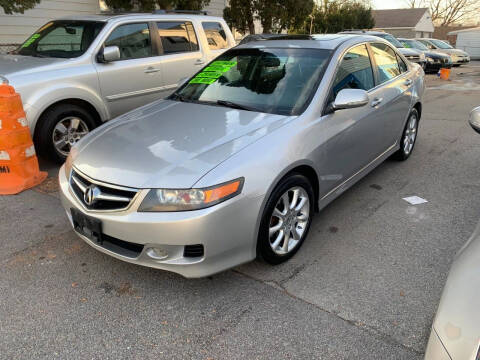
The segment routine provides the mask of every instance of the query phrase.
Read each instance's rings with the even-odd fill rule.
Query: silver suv
[[[102,15],[62,18],[48,23],[39,29],[11,54],[0,57],[0,76],[5,77],[21,95],[38,153],[58,162],[63,162],[73,145],[91,130],[104,122],[130,110],[168,95],[178,86],[181,79],[191,76],[211,60],[235,44],[230,29],[222,18],[187,14],[130,14],[112,16]]]

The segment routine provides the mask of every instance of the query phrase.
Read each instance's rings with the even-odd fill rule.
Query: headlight
[[[70,173],[72,168],[73,162],[77,156],[78,154],[78,152],[75,146],[73,147],[72,147],[67,158],[65,162],[65,175],[67,179],[70,177]]]
[[[427,56],[426,59],[428,62],[433,62],[436,61],[432,58]]]
[[[194,210],[206,208],[220,203],[240,194],[245,180],[241,178],[229,182],[220,184],[212,187],[201,189],[151,189],[139,207],[139,212],[169,212]]]

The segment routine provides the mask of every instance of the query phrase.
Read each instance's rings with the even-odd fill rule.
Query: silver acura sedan
[[[358,35],[324,35],[248,43],[227,51],[189,79],[171,96],[125,114],[95,130],[76,145],[59,173],[62,203],[74,229],[83,240],[100,251],[125,261],[175,272],[187,277],[207,276],[259,257],[272,264],[284,262],[296,253],[307,236],[313,215],[390,156],[405,161],[413,152],[422,108],[422,97],[424,90],[424,72],[418,65],[410,63],[387,42],[377,37]]]

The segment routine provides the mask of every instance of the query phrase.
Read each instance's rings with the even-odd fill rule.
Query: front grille
[[[115,187],[101,183],[94,182],[72,169],[70,180],[70,185],[78,200],[89,210],[101,210],[105,211],[114,210],[122,210],[128,207],[138,191],[134,189]],[[89,187],[92,195],[90,198],[87,194]],[[90,204],[86,201],[90,199]]]
[[[200,244],[196,244],[198,245],[186,245],[184,248],[184,257],[203,257],[204,255],[204,246]]]

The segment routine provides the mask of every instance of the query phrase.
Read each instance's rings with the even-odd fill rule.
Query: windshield
[[[423,44],[415,40],[401,40],[401,41],[406,48],[412,48],[421,50],[425,51],[429,49]]]
[[[438,40],[430,39],[430,43],[431,42],[436,46],[439,48],[444,49],[453,49],[453,47],[442,41]]]
[[[89,47],[100,31],[104,27],[104,22],[86,21],[78,21],[62,20],[47,23],[25,41],[14,53],[19,55],[44,57],[67,58],[73,58],[82,55]]]
[[[175,100],[217,105],[262,112],[286,115],[298,115],[307,107],[319,83],[331,52],[327,50],[313,49],[270,48],[266,49],[236,49],[228,51],[217,58],[169,98]]]
[[[382,34],[380,35],[376,35],[374,36],[378,36],[388,41],[396,47],[399,48],[403,48],[404,46],[393,36],[389,34]]]

